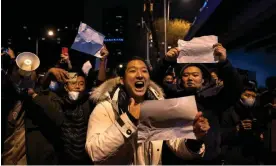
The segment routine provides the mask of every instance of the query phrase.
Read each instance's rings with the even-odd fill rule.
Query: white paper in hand
[[[146,101],[141,104],[140,122],[138,126],[138,143],[149,141],[160,140],[169,140],[178,138],[182,138],[195,139],[195,136],[193,130],[193,121],[197,113],[197,108],[194,96],[190,96],[186,97],[172,99],[162,100],[156,100]]]
[[[178,48],[181,50],[177,59],[177,63],[216,63],[218,62],[216,56],[215,58],[213,54],[214,52],[213,45],[217,43],[218,43],[218,37],[213,35],[208,36],[196,37],[189,41],[179,40],[178,41]]]
[[[87,61],[83,64],[82,69],[82,70],[87,77],[89,72],[89,71],[92,67],[91,63],[89,62],[91,61]]]

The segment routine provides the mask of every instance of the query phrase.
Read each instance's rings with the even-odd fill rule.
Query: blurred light
[[[28,37],[28,40],[31,40],[31,37]]]
[[[122,18],[122,16],[116,16],[116,18]]]
[[[160,44],[164,45],[166,43],[163,42]]]
[[[123,68],[123,65],[121,64],[120,63],[119,68]]]
[[[69,27],[65,26],[65,30],[66,29]]]
[[[45,38],[42,38],[42,40],[45,40]]]
[[[122,55],[122,53],[120,52],[116,53],[119,55]]]
[[[62,39],[58,38],[57,37],[57,41],[60,41]]]
[[[153,40],[150,40],[150,42],[153,42]]]
[[[13,39],[8,39],[8,41],[11,41]]]
[[[115,31],[118,31],[118,29],[115,29]]]
[[[58,33],[60,30],[61,29],[57,29]]]
[[[54,34],[55,33],[51,30],[49,30],[48,33],[49,36],[53,36]]]
[[[169,46],[168,45],[168,49],[171,49],[173,47]]]
[[[103,40],[106,42],[122,42],[125,40],[122,38],[107,38]]]
[[[208,0],[206,0],[204,3],[203,8],[207,6]]]
[[[23,26],[23,29],[27,29],[27,26]]]
[[[205,7],[208,8],[207,6],[208,2],[208,0],[206,0],[201,8],[200,7],[200,12],[202,12],[202,11]]]
[[[10,45],[13,43],[9,42],[7,43]]]
[[[57,44],[60,44],[60,41],[57,41]]]

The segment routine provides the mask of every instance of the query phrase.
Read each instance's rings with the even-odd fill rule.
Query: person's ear
[[[64,84],[64,87],[65,91],[69,92],[68,85],[66,84]]]

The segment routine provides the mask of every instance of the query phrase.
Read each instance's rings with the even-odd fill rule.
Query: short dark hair
[[[164,75],[164,79],[166,76],[172,76],[174,79],[174,73],[168,72],[167,71]]]
[[[134,60],[139,60],[144,62],[149,72],[150,72],[150,69],[148,65],[145,60],[141,57],[137,56],[132,56],[134,57],[130,57],[126,62],[121,65],[123,65],[122,68],[119,69],[119,73],[118,71],[120,77],[124,77],[125,75],[126,70],[128,63]]]
[[[209,70],[211,74],[212,72],[213,74],[213,72],[218,75],[218,69],[214,68],[213,68]]]
[[[250,91],[257,92],[257,88],[256,83],[255,81],[249,80],[250,81],[245,81],[244,84],[243,91],[247,91],[246,90]]]

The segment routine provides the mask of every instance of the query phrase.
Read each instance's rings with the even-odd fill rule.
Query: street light
[[[49,36],[53,36],[54,34],[55,33],[51,30],[49,30],[48,33]]]

